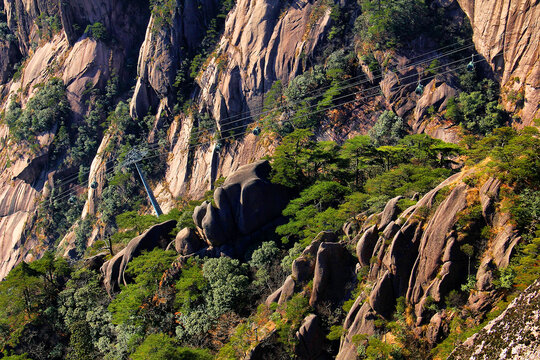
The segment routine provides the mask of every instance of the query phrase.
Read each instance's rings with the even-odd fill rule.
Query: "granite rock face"
[[[470,170],[453,175],[420,199],[416,204],[402,212],[390,211],[395,205],[395,199],[390,200],[382,214],[368,218],[355,238],[360,266],[369,268],[367,280],[371,285],[369,292],[360,294],[349,312],[344,324],[345,333],[341,340],[340,350],[337,359],[355,358],[356,347],[351,338],[358,334],[375,334],[375,320],[381,317],[390,319],[394,311],[397,298],[404,297],[407,304],[411,304],[416,320],[416,330],[435,342],[449,327],[448,321],[438,313],[434,315],[427,308],[428,302],[441,303],[452,290],[459,289],[466,279],[468,271],[467,256],[461,246],[477,239],[473,229],[480,229],[489,224],[499,230],[486,242],[486,248],[478,255],[479,261],[476,275],[478,291],[482,291],[488,296],[470,297],[468,306],[478,312],[490,304],[490,293],[495,270],[507,266],[510,257],[520,239],[510,221],[508,214],[501,213],[497,206],[500,182],[492,178],[486,180],[479,187],[467,185],[463,180],[475,174]],[[464,218],[468,219],[467,230],[463,230],[464,224],[459,221]]]
[[[130,105],[131,115],[135,118],[142,118],[147,114],[150,107],[158,110],[159,115],[163,110],[170,114],[171,110],[170,105],[176,95],[176,91],[173,86],[180,63],[198,48],[205,35],[208,25],[218,12],[218,1],[214,0],[195,1],[191,0],[181,0],[176,2],[173,14],[164,14],[170,18],[167,22],[160,19],[159,25],[154,14],[150,19],[146,32],[145,39],[140,49],[138,64],[138,79]]]
[[[237,238],[247,236],[260,229],[265,225],[270,223],[281,216],[281,212],[289,201],[288,191],[283,187],[271,183],[268,179],[271,169],[268,161],[260,161],[242,167],[228,178],[214,193],[214,205],[206,202],[196,208],[193,215],[193,219],[196,225],[200,229],[206,242],[209,246],[218,247],[232,242]]]
[[[539,117],[540,111],[540,66],[538,53],[540,45],[540,32],[538,20],[540,16],[540,2],[532,0],[521,1],[503,0],[456,0],[469,18],[473,29],[473,40],[478,51],[485,59],[498,76],[503,87],[503,93],[521,93],[527,99],[518,111],[523,120],[522,126],[533,125],[533,120]],[[516,110],[516,104],[507,98],[506,104],[508,110]]]
[[[537,280],[513,301],[502,314],[490,322],[479,332],[468,339],[454,350],[447,359],[453,360],[489,360],[510,359],[520,360],[539,359],[540,355],[540,282]]]
[[[139,255],[144,251],[150,251],[156,248],[165,249],[170,242],[168,233],[173,230],[177,223],[174,219],[166,222],[152,226],[152,227],[139,236],[131,240],[123,250],[117,253],[114,257],[103,264],[100,269],[103,276],[103,282],[107,291],[110,295],[119,290],[120,285],[127,285],[129,281],[125,274],[125,270],[132,259]]]

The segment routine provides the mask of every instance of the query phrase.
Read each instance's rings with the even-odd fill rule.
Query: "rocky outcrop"
[[[109,0],[98,3],[82,0],[54,2],[48,1],[4,0],[4,8],[9,28],[18,38],[19,51],[27,57],[21,69],[21,77],[6,84],[2,90],[5,99],[16,99],[24,106],[43,84],[53,76],[63,79],[74,122],[81,120],[88,110],[88,90],[93,87],[104,88],[110,78],[114,75],[127,82],[129,72],[129,58],[142,40],[149,13],[147,3],[122,0]],[[4,199],[18,197],[18,202],[34,203],[49,180],[48,174],[55,170],[49,168],[49,148],[54,139],[56,130],[39,136],[39,146],[31,149],[26,144],[12,144],[8,138],[7,128],[2,126],[0,137],[8,146],[1,149],[0,164],[0,188]],[[0,257],[0,263],[7,264],[0,277],[14,265],[26,257],[29,249],[35,247],[39,234],[32,234],[31,238],[21,239],[22,233],[33,227],[33,221],[25,223],[34,217],[37,206],[23,206],[23,211],[16,207],[2,207],[0,233],[10,235],[1,239],[0,245],[4,250]],[[0,74],[11,71],[7,67],[13,68],[14,57],[13,48],[2,45],[0,49]],[[108,39],[95,40],[81,35],[86,26],[98,22],[103,23]],[[93,195],[91,195],[83,216],[94,213]],[[53,19],[64,25],[52,29],[43,19]],[[32,186],[26,194],[20,194],[20,180]],[[2,103],[2,111],[6,108],[10,101]],[[92,176],[97,177],[100,171],[94,171]],[[97,162],[103,161],[101,153]],[[69,173],[69,170],[63,169],[61,173]],[[26,230],[12,231],[19,227]],[[25,217],[18,212],[24,211]],[[13,223],[16,219],[22,223]],[[59,174],[54,177],[58,181]]]
[[[286,83],[304,70],[306,65],[305,60],[310,58],[322,41],[330,25],[330,8],[322,1],[301,0],[292,4],[284,4],[278,0],[251,1],[240,0],[227,19],[224,34],[215,56],[210,61],[198,80],[201,88],[200,99],[209,109],[215,119],[230,119],[230,117],[259,110],[261,106],[261,99],[264,93],[269,90],[273,82],[278,79]]]
[[[201,231],[205,240],[209,246],[218,247],[232,242],[238,238],[250,235],[281,216],[281,212],[288,202],[288,191],[283,187],[273,184],[268,180],[271,168],[268,161],[261,161],[242,167],[228,178],[221,187],[217,188],[214,193],[214,204],[205,202],[196,208],[193,215],[194,222]]]
[[[331,232],[321,232],[292,264],[292,274],[288,276],[283,285],[266,299],[266,304],[269,305],[273,302],[283,304],[312,279],[313,285],[309,302],[313,308],[329,306],[333,309],[344,300],[350,293],[355,283],[354,269],[355,265],[354,259],[343,243],[338,243],[336,234]]]
[[[506,359],[523,360],[536,359],[540,358],[540,281],[537,280],[513,301],[502,314],[490,322],[480,331],[468,339],[451,353],[448,359],[455,360],[475,359],[490,360]]]
[[[470,19],[473,30],[473,40],[478,51],[487,61],[489,65],[497,74],[506,93],[522,94],[526,98],[519,113],[524,121],[521,125],[532,125],[534,119],[539,117],[540,105],[540,67],[538,54],[540,41],[540,34],[538,20],[540,16],[540,3],[536,1],[486,0],[457,0],[461,7]],[[507,109],[516,110],[516,102],[506,97]]]
[[[14,65],[19,61],[20,57],[20,53],[18,49],[15,44],[11,41],[7,41],[0,38],[0,84],[4,84],[9,81],[14,71]]]
[[[177,252],[181,255],[187,256],[195,253],[200,250],[206,246],[205,242],[201,239],[194,229],[188,228],[183,228],[177,235],[174,242],[170,244],[168,248],[172,245]]]
[[[317,252],[313,277],[313,288],[309,302],[311,306],[315,307],[327,303],[335,305],[339,304],[352,289],[352,285],[354,277],[354,262],[353,258],[347,249],[341,243],[336,243],[322,242]]]
[[[125,276],[125,270],[132,259],[139,255],[144,251],[150,251],[156,248],[165,249],[169,243],[169,232],[175,228],[177,222],[174,219],[166,222],[152,226],[152,227],[139,236],[131,240],[127,246],[121,251],[117,253],[114,257],[103,264],[100,269],[103,276],[103,282],[107,291],[110,295],[117,291],[121,284],[126,285],[131,280]]]
[[[147,27],[145,39],[140,49],[138,65],[138,78],[134,94],[131,101],[131,113],[134,118],[141,118],[145,116],[150,108],[167,110],[170,114],[172,101],[176,96],[176,91],[173,87],[179,66],[182,62],[187,60],[199,46],[205,35],[207,27],[212,19],[217,15],[219,2],[215,0],[194,1],[188,0],[181,0],[176,2],[173,13],[165,13],[160,16],[153,15]]]
[[[304,320],[300,328],[295,336],[298,342],[295,348],[295,352],[299,359],[321,360],[332,359],[332,358],[324,349],[324,347],[326,340],[324,331],[321,326],[318,316],[314,314],[309,314]]]
[[[338,359],[355,358],[356,347],[351,339],[358,334],[375,334],[375,321],[379,318],[390,319],[395,309],[396,299],[402,296],[412,306],[416,320],[416,330],[435,342],[448,328],[448,319],[427,309],[428,303],[443,303],[446,296],[454,289],[459,289],[467,276],[467,257],[462,249],[463,245],[472,242],[479,243],[478,235],[474,235],[474,229],[482,229],[487,223],[497,230],[482,249],[482,253],[474,254],[479,259],[476,277],[478,292],[492,290],[493,272],[508,265],[508,261],[519,239],[509,221],[509,216],[496,210],[500,181],[490,178],[477,188],[466,184],[461,180],[474,174],[474,170],[468,170],[454,175],[429,192],[414,205],[401,213],[390,210],[396,206],[395,198],[391,200],[382,213],[368,218],[355,238],[360,266],[369,267],[368,281],[370,290],[360,295],[349,312],[344,324],[345,334],[342,339]],[[471,296],[468,301],[470,308],[479,311],[486,308],[492,300],[489,296]],[[476,208],[482,208],[480,218],[467,215]]]

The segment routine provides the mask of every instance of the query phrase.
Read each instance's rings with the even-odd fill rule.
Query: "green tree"
[[[369,135],[375,146],[395,145],[401,138],[406,135],[406,126],[404,120],[393,112],[389,111],[384,111],[370,130]]]
[[[125,271],[125,275],[127,279],[132,279],[133,282],[123,287],[122,290],[110,304],[108,308],[112,315],[112,322],[117,325],[123,323],[131,323],[142,326],[148,326],[144,317],[144,310],[142,306],[154,293],[158,287],[159,281],[165,270],[169,268],[176,257],[175,251],[165,251],[157,248],[149,252],[145,252],[131,261]]]
[[[213,358],[211,354],[206,350],[185,348],[179,347],[175,344],[175,340],[162,333],[149,335],[130,357],[132,360],[146,360],[150,359],[159,360],[209,360]]]
[[[371,142],[370,137],[363,135],[346,140],[341,149],[341,156],[346,159],[348,159],[350,164],[349,167],[354,171],[354,184],[356,189],[359,189],[366,179],[369,165],[372,164],[373,156],[375,153],[375,148]]]
[[[313,134],[310,130],[298,129],[292,133],[283,138],[282,142],[276,149],[274,153],[272,167],[272,182],[292,188],[298,189],[302,188],[311,181],[308,176],[309,169],[311,165],[310,156],[316,143],[311,138]]]

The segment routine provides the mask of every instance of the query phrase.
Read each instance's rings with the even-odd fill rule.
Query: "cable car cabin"
[[[473,53],[471,56],[471,60],[467,65],[466,70],[467,68],[467,71],[471,72],[475,70],[474,55]]]
[[[421,96],[423,94],[424,90],[424,86],[419,83],[415,90],[415,93],[419,96]]]
[[[96,180],[95,180],[91,183],[90,187],[93,189],[96,189],[98,186],[98,184]]]
[[[258,126],[251,132],[256,136],[260,135],[261,131],[261,130]]]
[[[221,150],[222,146],[222,144],[221,143],[217,143],[215,147],[215,148],[217,151]]]

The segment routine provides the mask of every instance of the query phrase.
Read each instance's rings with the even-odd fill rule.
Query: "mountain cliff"
[[[163,270],[155,302],[172,314],[169,285],[181,283],[184,269],[204,269],[205,263],[192,258],[233,258],[229,266],[239,282],[257,277],[236,261],[250,262],[252,271],[267,270],[266,289],[254,297],[275,312],[272,319],[262,313],[255,316],[267,329],[252,341],[221,329],[203,346],[217,353],[228,338],[239,336],[254,360],[267,348],[305,358],[330,355],[349,360],[370,349],[380,336],[397,336],[386,323],[404,321],[411,337],[423,339],[418,351],[440,347],[466,325],[456,324],[459,314],[448,305],[448,298],[474,314],[478,324],[506,297],[499,278],[534,232],[534,220],[526,228],[508,203],[518,204],[525,189],[489,171],[494,165],[473,152],[491,139],[505,149],[509,139],[528,139],[539,115],[539,3],[531,0],[370,1],[184,0],[107,0],[99,1],[3,0],[0,9],[0,280],[27,263],[46,261],[49,252],[103,271],[107,293],[113,298],[140,275],[127,265],[146,251],[177,248],[178,256],[171,267]],[[191,315],[203,311],[221,326],[229,320],[231,329],[254,316],[254,309],[216,306],[200,299],[181,308]],[[276,233],[303,247],[284,241],[273,255],[288,256],[293,268],[266,268],[249,257],[263,239],[278,239]],[[324,198],[324,189],[313,189],[322,198],[312,209],[298,199],[319,182],[336,190],[334,203]],[[142,173],[166,215],[155,221],[137,175]],[[194,341],[195,335],[175,324],[197,320],[179,315],[159,331]],[[452,355],[463,359],[479,349],[474,337]],[[308,303],[311,313],[287,314],[287,305]],[[220,296],[207,273],[203,296]],[[317,224],[304,225],[297,217],[308,213]],[[4,348],[21,354],[29,349],[1,343]],[[342,213],[318,215],[326,206]],[[346,197],[358,193],[358,204]],[[405,178],[415,184],[408,188],[401,181]],[[63,288],[67,275],[54,285]],[[533,180],[524,187],[537,191]],[[400,308],[404,318],[393,319]],[[285,335],[283,323],[292,326]]]

